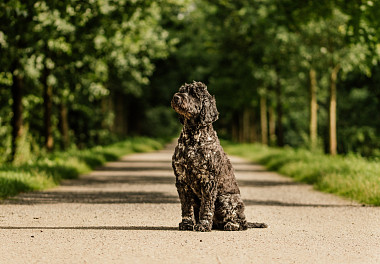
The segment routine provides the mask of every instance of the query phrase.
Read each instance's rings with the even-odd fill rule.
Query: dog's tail
[[[249,222],[247,222],[248,228],[268,228],[269,226],[265,223]]]

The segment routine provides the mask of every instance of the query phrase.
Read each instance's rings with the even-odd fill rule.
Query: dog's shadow
[[[111,230],[126,231],[178,231],[178,227],[162,226],[56,226],[58,227],[53,226],[47,227],[49,226],[35,226],[31,227],[25,226],[26,227],[18,226],[0,226],[0,230],[106,230],[113,231]]]

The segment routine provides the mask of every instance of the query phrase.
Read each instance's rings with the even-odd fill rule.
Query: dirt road
[[[170,163],[173,147],[153,153],[129,155],[117,162],[112,162],[88,175],[83,175],[80,180],[65,181],[61,187],[42,192],[23,194],[13,199],[0,202],[0,263],[165,263],[380,263],[380,208],[366,207],[326,194],[315,191],[309,186],[293,182],[289,179],[264,170],[261,166],[255,165],[235,157],[231,157],[246,206],[246,214],[249,221],[266,222],[271,226],[267,229],[252,229],[240,232],[213,231],[209,233],[177,231],[177,227],[180,220],[180,207]]]

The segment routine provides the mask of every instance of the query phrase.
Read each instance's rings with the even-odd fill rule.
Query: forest
[[[123,0],[56,1],[6,0],[0,3],[0,163],[20,164],[50,152],[89,148],[94,146],[110,144],[126,138],[140,135],[155,138],[173,138],[179,135],[180,126],[175,113],[170,107],[171,98],[181,85],[195,80],[205,82],[211,94],[215,95],[220,117],[214,125],[220,138],[236,142],[256,142],[271,146],[301,148],[333,155],[351,153],[373,159],[380,155],[380,1],[360,0]]]

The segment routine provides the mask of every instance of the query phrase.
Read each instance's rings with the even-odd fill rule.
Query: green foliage
[[[40,158],[33,162],[25,163],[18,166],[4,165],[0,166],[0,198],[11,196],[21,192],[46,189],[58,185],[62,179],[76,179],[80,174],[87,173],[96,167],[101,165],[108,161],[115,160],[124,155],[136,152],[145,152],[159,149],[163,147],[164,141],[140,137],[138,138],[133,138],[120,142],[102,147],[98,146],[91,149],[81,150],[74,149],[66,152],[58,152]]]
[[[369,77],[365,77],[362,81],[358,82],[354,75],[347,79],[343,84],[340,91],[341,97],[341,102],[338,109],[341,118],[338,122],[339,129],[338,132],[338,136],[343,139],[340,145],[340,151],[344,153],[359,153],[364,156],[373,157],[380,157],[380,141],[379,137],[380,133],[379,118],[369,118],[379,111],[380,100],[379,93],[373,85],[371,84],[377,82],[380,78],[380,76]],[[346,88],[350,86],[350,90]]]
[[[51,151],[46,142],[50,135],[54,143],[53,150],[63,150],[71,147],[84,148],[112,143],[117,139],[132,135],[171,136],[177,134],[178,124],[169,108],[171,97],[181,84],[195,80],[205,82],[216,97],[220,118],[215,125],[223,136],[242,141],[260,141],[260,96],[267,99],[267,117],[272,120],[271,142],[279,142],[280,123],[283,128],[285,146],[309,147],[309,72],[312,67],[316,72],[318,108],[318,140],[321,149],[327,145],[329,87],[331,70],[338,65],[340,70],[337,78],[338,96],[338,150],[342,153],[356,152],[366,156],[378,156],[380,137],[380,118],[373,118],[379,106],[380,58],[379,1],[342,1],[264,0],[258,1],[236,0],[213,0],[111,1],[107,0],[79,1],[13,0],[0,2],[0,143],[0,164],[9,159],[13,152],[12,136],[15,105],[12,93],[17,87],[15,80],[21,80],[22,100],[22,135],[17,135],[16,164]],[[45,92],[50,88],[52,92],[47,96]]]
[[[380,168],[380,163],[378,159],[372,160],[368,160],[359,156],[352,155],[344,156],[337,156],[333,157],[319,153],[314,153],[306,150],[287,148],[283,149],[275,148],[271,148],[257,144],[233,144],[229,142],[223,142],[225,149],[229,154],[241,156],[253,161],[264,164],[268,169],[276,171],[282,174],[293,178],[297,181],[313,184],[315,188],[322,191],[336,194],[362,203],[380,206]]]
[[[340,67],[337,81],[338,89],[338,144],[340,152],[345,153],[356,151],[364,155],[374,155],[377,144],[380,140],[378,131],[379,119],[372,119],[368,111],[357,111],[356,101],[355,97],[347,97],[346,92],[353,88],[353,75],[358,83],[364,78],[378,81],[380,52],[378,23],[373,19],[377,11],[378,4],[373,1],[318,1],[281,1],[267,0],[256,2],[242,0],[234,1],[215,0],[209,1],[192,0],[177,13],[164,13],[168,25],[169,39],[178,40],[177,48],[165,62],[159,62],[158,74],[153,74],[152,83],[161,87],[163,93],[168,92],[167,86],[178,88],[181,83],[196,80],[205,81],[211,93],[215,94],[221,119],[215,124],[223,135],[234,140],[241,140],[241,134],[248,128],[244,124],[244,114],[247,108],[251,113],[251,133],[256,140],[260,138],[259,105],[260,96],[266,96],[269,110],[273,112],[275,121],[278,115],[277,109],[282,108],[282,122],[284,133],[285,145],[300,147],[309,147],[309,71],[311,66],[317,73],[318,127],[319,140],[321,148],[327,148],[328,112],[329,89],[331,72],[334,67]],[[377,85],[375,81],[360,89],[368,89],[371,98],[378,98]],[[362,116],[360,126],[353,118],[342,114],[342,109],[348,113],[360,112]],[[367,100],[369,109],[378,108],[378,102]],[[364,136],[363,147],[358,144]]]
[[[144,124],[144,134],[148,135],[148,136],[156,138],[172,138],[175,136],[177,136],[180,130],[180,124],[178,120],[177,115],[171,108],[160,106],[161,107],[150,108],[146,113],[146,120]]]
[[[82,121],[70,120],[71,140],[80,145],[90,145],[94,142],[102,143],[99,139],[104,130],[110,131],[110,124],[103,124],[99,118],[106,117],[108,108],[102,107],[102,101],[109,99],[112,92],[117,91],[125,95],[131,94],[142,97],[143,89],[149,82],[149,76],[153,74],[154,66],[151,60],[166,57],[171,44],[166,41],[167,33],[160,24],[161,18],[161,8],[155,1],[102,1],[78,2],[62,1],[55,3],[48,1],[15,1],[0,3],[1,14],[0,19],[0,57],[1,113],[9,110],[11,94],[3,92],[3,88],[13,89],[12,77],[18,76],[23,79],[22,88],[24,108],[23,123],[29,125],[29,134],[41,147],[48,136],[46,130],[48,126],[58,127],[61,121],[57,109],[59,105],[65,105],[74,116],[80,112]],[[11,131],[9,118],[5,118],[1,115],[1,124],[8,127],[0,130],[0,138]],[[53,92],[50,98],[43,98],[43,92],[50,86]],[[53,113],[46,111],[47,100],[53,100]],[[6,139],[0,142],[0,149],[10,149]],[[57,133],[52,137],[62,140]]]

